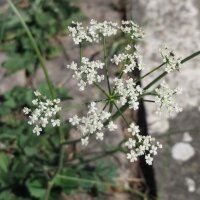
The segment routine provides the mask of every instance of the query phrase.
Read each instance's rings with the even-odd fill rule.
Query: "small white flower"
[[[26,115],[30,113],[31,109],[30,109],[26,107],[25,108],[24,106],[23,111]]]
[[[60,126],[60,120],[58,119],[51,119],[51,122],[53,127],[58,126]]]
[[[133,123],[132,122],[129,126],[129,128],[127,129],[129,133],[131,133],[133,136],[139,134],[140,130],[139,132],[139,126],[138,126]]]
[[[104,111],[102,111],[101,114],[100,119],[103,120],[108,119],[111,115],[111,113]]]
[[[54,99],[53,102],[57,104],[58,104],[62,101],[59,99]]]
[[[51,100],[46,98],[46,97],[41,95],[38,91],[35,91],[34,93],[36,97],[32,102],[35,107],[32,112],[29,108],[24,107],[23,111],[25,114],[29,114],[29,117],[28,124],[32,125],[36,125],[35,126],[33,130],[33,133],[35,133],[38,135],[40,135],[41,130],[42,131],[41,127],[45,128],[51,121],[52,126],[60,126],[60,120],[56,119],[53,118],[55,118],[57,114],[61,109],[62,108],[57,105],[60,103],[60,99],[55,99]]]
[[[140,55],[138,53],[137,48],[136,51],[133,53],[121,53],[117,55],[114,55],[113,59],[111,59],[111,62],[117,64],[115,65],[123,64],[123,69],[124,67],[123,71],[124,73],[128,73],[133,71],[135,71],[133,70],[137,68],[137,69],[142,70],[143,68],[142,60]],[[129,46],[128,47],[129,49]]]
[[[53,115],[53,113],[51,109],[47,109],[45,115],[47,117],[52,117]]]
[[[104,63],[100,62],[99,60],[95,61],[89,61],[89,59],[83,56],[81,66],[79,67],[73,67],[78,65],[74,63],[73,61],[71,65],[68,65],[68,68],[74,70],[74,73],[73,78],[75,78],[78,82],[78,86],[81,91],[83,91],[84,90],[86,85],[90,85],[94,83],[95,82],[102,82],[100,81],[104,80],[104,75],[99,75],[98,72],[99,70],[103,69]]]
[[[125,143],[125,147],[126,146],[130,149],[132,149],[134,146],[135,148],[136,142],[137,141],[131,138],[129,138],[127,142]]]
[[[127,159],[131,161],[129,162],[133,162],[137,161],[137,155],[134,150],[131,150],[130,153],[127,153]]]
[[[40,133],[42,130],[37,124],[33,130],[33,133],[37,134],[35,135],[40,135]]]
[[[38,103],[38,99],[34,99],[32,102],[33,105],[37,105]]]
[[[128,44],[125,48],[125,50],[129,51],[131,48],[130,44],[129,46]]]
[[[117,129],[118,128],[116,124],[113,123],[113,121],[110,121],[108,125],[108,127],[109,131],[113,131]]]
[[[128,132],[132,134],[132,137],[128,139],[129,140],[125,142],[125,146],[128,148],[129,152],[127,154],[127,158],[131,161],[129,162],[133,162],[137,160],[137,157],[142,156],[144,155],[145,157],[146,163],[150,165],[152,164],[154,154],[155,155],[157,155],[157,152],[158,148],[162,148],[162,146],[159,142],[155,142],[155,138],[154,138],[150,136],[143,136],[139,135],[140,131],[139,132],[139,127],[137,126],[133,123],[132,123],[129,125]]]
[[[162,57],[166,67],[165,66],[165,71],[169,73],[170,72],[175,70],[179,70],[181,67],[181,58],[177,58],[173,50],[172,50],[165,46],[166,47],[161,48],[160,51]]]
[[[79,44],[83,42],[83,41],[92,42],[92,40],[91,36],[87,33],[87,29],[82,26],[82,23],[76,22],[72,22],[72,25],[74,26],[68,26],[68,30],[69,30],[71,36],[72,36],[74,43],[78,45]]]
[[[92,36],[93,40],[93,41],[98,42],[99,42],[99,39],[100,41],[102,36],[107,37],[113,36],[117,34],[118,26],[118,24],[110,21],[98,22],[97,21],[92,19],[90,22],[90,27],[88,27],[88,33]]]
[[[82,138],[81,141],[81,142],[83,146],[87,146],[89,142],[89,137],[84,137],[86,138]]]
[[[178,93],[176,92],[180,93],[180,89],[179,88],[174,90],[170,89],[170,87],[165,83],[167,82],[163,81],[160,86],[160,87],[155,89],[156,94],[155,99],[155,103],[158,107],[157,112],[159,115],[162,111],[167,113],[170,116],[175,115],[177,113],[182,111],[182,107],[181,109],[175,101],[174,100],[174,96]]]
[[[28,122],[30,125],[31,125],[35,123],[36,121],[37,123],[38,117],[38,116],[33,114],[28,117],[30,118]]]
[[[147,154],[145,157],[146,162],[148,165],[152,165],[153,159],[154,158],[149,155],[151,154]]]
[[[41,96],[41,93],[38,91],[34,91],[34,93],[36,97]]]
[[[41,117],[40,121],[41,119],[41,125],[42,127],[46,127],[48,123],[48,119],[45,117]]]
[[[120,101],[121,105],[125,105],[127,103],[129,104],[129,108],[132,109],[137,110],[139,106],[138,98],[143,92],[142,88],[140,86],[136,86],[136,84],[132,78],[130,78],[125,81],[124,81],[121,79],[115,78],[114,81],[116,88],[116,92],[120,95],[119,99],[119,103]]]
[[[133,22],[134,21],[128,20],[130,21],[122,21],[121,31],[128,35],[133,39],[139,39],[144,37],[144,33],[138,25]]]
[[[104,133],[102,132],[97,132],[96,134],[96,138],[97,140],[101,140],[102,141],[104,137]]]
[[[69,122],[74,126],[74,125],[78,125],[80,121],[80,120],[77,115],[73,116],[75,117],[69,118]]]
[[[97,107],[95,102],[91,102],[89,106],[88,107],[89,109],[86,116],[81,117],[83,118],[78,118],[77,115],[76,115],[68,120],[72,125],[76,125],[82,136],[84,137],[88,136],[88,140],[90,135],[95,134],[97,140],[103,140],[103,136],[104,136],[103,130],[107,128],[105,127],[104,123],[106,119],[107,121],[111,115],[111,113],[104,111],[98,111]],[[111,123],[110,125],[110,129],[113,130],[116,128],[116,125]]]

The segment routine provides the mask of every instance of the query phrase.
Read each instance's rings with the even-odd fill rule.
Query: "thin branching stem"
[[[95,82],[93,84],[105,95],[108,99],[109,97],[110,99],[109,94],[107,94],[107,92],[97,83]]]
[[[147,85],[144,89],[147,90],[149,88],[161,79],[169,73],[166,72],[164,72],[162,73]],[[194,53],[183,59],[180,63],[182,64],[190,60],[199,55],[200,55],[200,51],[198,51]]]
[[[117,189],[117,187],[121,188],[121,185],[115,184],[117,183],[107,182],[103,182],[96,180],[92,180],[83,178],[75,177],[60,175],[58,175],[57,178],[60,179],[72,181],[76,182],[80,182],[85,183],[98,185],[109,186],[116,187]],[[129,192],[133,194],[137,195],[144,198],[146,197],[146,195],[136,190],[132,189],[127,189],[127,192]]]
[[[26,24],[23,18],[15,6],[12,2],[11,0],[7,0],[10,6],[19,19],[29,38],[32,46],[35,51],[40,63],[46,79],[49,89],[50,93],[52,98],[55,98],[55,91],[52,83],[49,77],[48,71],[47,71],[43,57],[41,53],[37,44],[36,43],[35,39],[34,39],[30,30]]]
[[[125,112],[128,108],[129,106],[127,102],[126,104],[120,107],[119,110],[116,111],[111,117],[112,120],[118,119],[117,118],[121,115],[119,114]],[[147,90],[148,89],[162,78],[169,73],[166,72],[164,72],[161,74],[152,81],[145,87],[144,86],[144,90]],[[182,64],[190,60],[199,55],[200,55],[200,51],[198,51],[194,53],[185,58],[181,61],[181,65]],[[106,124],[110,123],[109,122],[108,119],[105,123]]]
[[[135,80],[135,82],[138,82],[146,77],[155,71],[156,71],[162,67],[162,66],[166,64],[164,63],[162,63],[162,64],[157,67],[156,67],[147,73]]]
[[[106,76],[107,82],[109,93],[110,95],[111,93],[111,89],[109,79],[108,71],[108,67],[107,52],[106,43],[106,39],[107,38],[103,37],[103,44],[104,58],[104,67]]]
[[[116,103],[114,101],[113,103],[116,108],[118,112],[119,110],[119,113],[125,122],[128,127],[129,125],[129,124],[126,118],[118,107]]]

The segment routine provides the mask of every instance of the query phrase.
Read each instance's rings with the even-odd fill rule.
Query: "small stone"
[[[185,132],[183,135],[183,139],[181,139],[185,142],[191,142],[193,140],[189,132]]]
[[[196,189],[196,185],[194,180],[188,177],[186,177],[185,180],[188,190],[188,191],[192,193],[193,191],[194,193]]]
[[[188,160],[194,156],[195,152],[194,148],[189,144],[188,143],[178,142],[180,143],[176,143],[172,148],[172,157],[177,160],[182,161],[184,162]]]

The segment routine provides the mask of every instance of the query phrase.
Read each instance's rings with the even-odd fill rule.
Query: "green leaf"
[[[44,189],[40,181],[36,180],[33,181],[29,182],[28,181],[27,186],[29,191],[32,197],[39,198],[45,197],[44,196],[46,191],[45,187]]]
[[[7,190],[0,193],[0,200],[30,200],[26,198],[26,199],[19,197],[18,197],[11,192],[13,191]]]
[[[11,158],[6,155],[2,153],[0,155],[0,174],[5,173],[9,172],[8,171],[8,168]]]
[[[25,57],[21,57],[23,56],[17,54],[13,55],[6,60],[3,64],[2,66],[5,68],[6,68],[7,72],[8,76],[9,75],[14,72],[18,71],[18,70],[26,68],[26,67],[28,63],[29,58]]]
[[[31,147],[33,146],[26,146],[24,149],[25,154],[28,156],[32,156],[37,153],[37,151],[36,146]]]
[[[59,46],[52,46],[48,49],[48,53],[47,58],[50,59],[54,58],[61,54],[63,52],[63,48]]]

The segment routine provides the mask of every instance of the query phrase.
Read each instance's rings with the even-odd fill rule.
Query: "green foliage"
[[[61,53],[63,49],[61,45],[56,42],[56,35],[65,33],[66,26],[73,20],[77,20],[84,17],[77,7],[71,5],[70,0],[54,1],[55,0],[41,1],[29,0],[17,5],[24,20],[28,26],[39,48],[44,56],[48,59],[53,58],[57,56]],[[5,13],[0,14],[0,42],[1,40],[0,50],[5,52],[9,55],[7,60],[4,62],[3,67],[7,69],[7,74],[10,74],[18,70],[22,69],[26,69],[29,73],[33,73],[35,69],[38,65],[38,59],[33,49],[30,41],[21,24],[19,20],[9,8],[3,12]]]
[[[55,182],[56,186],[60,186],[66,194],[71,194],[75,192],[76,190],[81,188],[90,193],[91,189],[95,188],[96,192],[95,196],[99,195],[104,192],[106,191],[106,187],[108,183],[113,183],[113,177],[117,175],[116,169],[116,165],[115,167],[112,163],[106,162],[100,162],[102,163],[98,163],[96,166],[86,165],[78,165],[72,168],[67,168],[62,172],[61,176],[57,178]]]
[[[41,137],[39,137],[32,133],[32,127],[26,123],[27,121],[22,113],[22,108],[25,106],[31,107],[31,103],[33,98],[33,92],[31,88],[21,87],[16,87],[6,93],[1,97],[0,110],[0,139],[1,143],[0,164],[0,200],[8,199],[9,200],[32,200],[38,200],[43,198],[47,187],[48,177],[56,168],[59,154],[59,139],[57,129],[51,127],[47,127]],[[95,167],[81,161],[78,164],[72,167],[65,167],[62,171],[61,175],[68,177],[79,178],[83,181],[56,179],[54,188],[58,188],[52,191],[51,198],[53,199],[57,198],[58,200],[61,190],[67,194],[73,194],[78,189],[82,188],[86,192],[90,192],[95,187],[99,194],[105,191],[105,186],[97,182],[111,182],[114,175],[116,174],[115,167],[108,163],[101,163]],[[63,88],[60,88],[55,90],[59,98],[66,100],[70,98],[67,93]],[[46,84],[40,84],[37,88],[41,93],[50,96],[48,88]],[[65,123],[63,127],[66,136],[69,132],[70,128],[69,123]],[[88,180],[95,181],[90,183]]]
[[[44,198],[48,183],[51,178],[56,171],[58,166],[60,145],[58,129],[47,126],[40,137],[36,136],[32,131],[33,127],[27,124],[27,120],[22,111],[23,107],[32,107],[32,101],[34,97],[32,88],[22,87],[18,86],[0,96],[0,200],[39,200]],[[58,34],[62,34],[69,23],[73,20],[83,19],[81,12],[75,7],[71,5],[72,0],[63,0],[58,2],[53,0],[43,1],[28,0],[19,2],[18,7],[24,20],[28,26],[41,52],[46,59],[50,59],[56,56],[62,51],[62,47],[55,43],[55,39]],[[84,162],[82,152],[72,152],[76,155],[82,155],[76,158],[79,161],[74,165],[65,164],[60,173],[65,179],[56,178],[49,200],[60,199],[61,191],[71,195],[81,188],[84,191],[97,196],[106,191],[106,185],[101,182],[111,182],[116,173],[116,167],[107,162],[105,163],[101,162],[93,166],[90,163]],[[6,52],[8,57],[3,66],[7,70],[7,74],[11,74],[21,69],[25,69],[32,77],[39,63],[38,59],[27,35],[18,18],[10,10],[6,10],[3,14],[0,14],[0,42],[1,40],[0,50]],[[56,88],[56,96],[62,100],[72,99],[64,88]],[[51,97],[49,89],[46,84],[39,84],[36,89],[49,98]],[[62,126],[66,140],[68,138],[71,127],[66,121]],[[68,152],[69,151],[65,151],[65,163],[70,162]],[[95,189],[95,194],[92,189]]]

